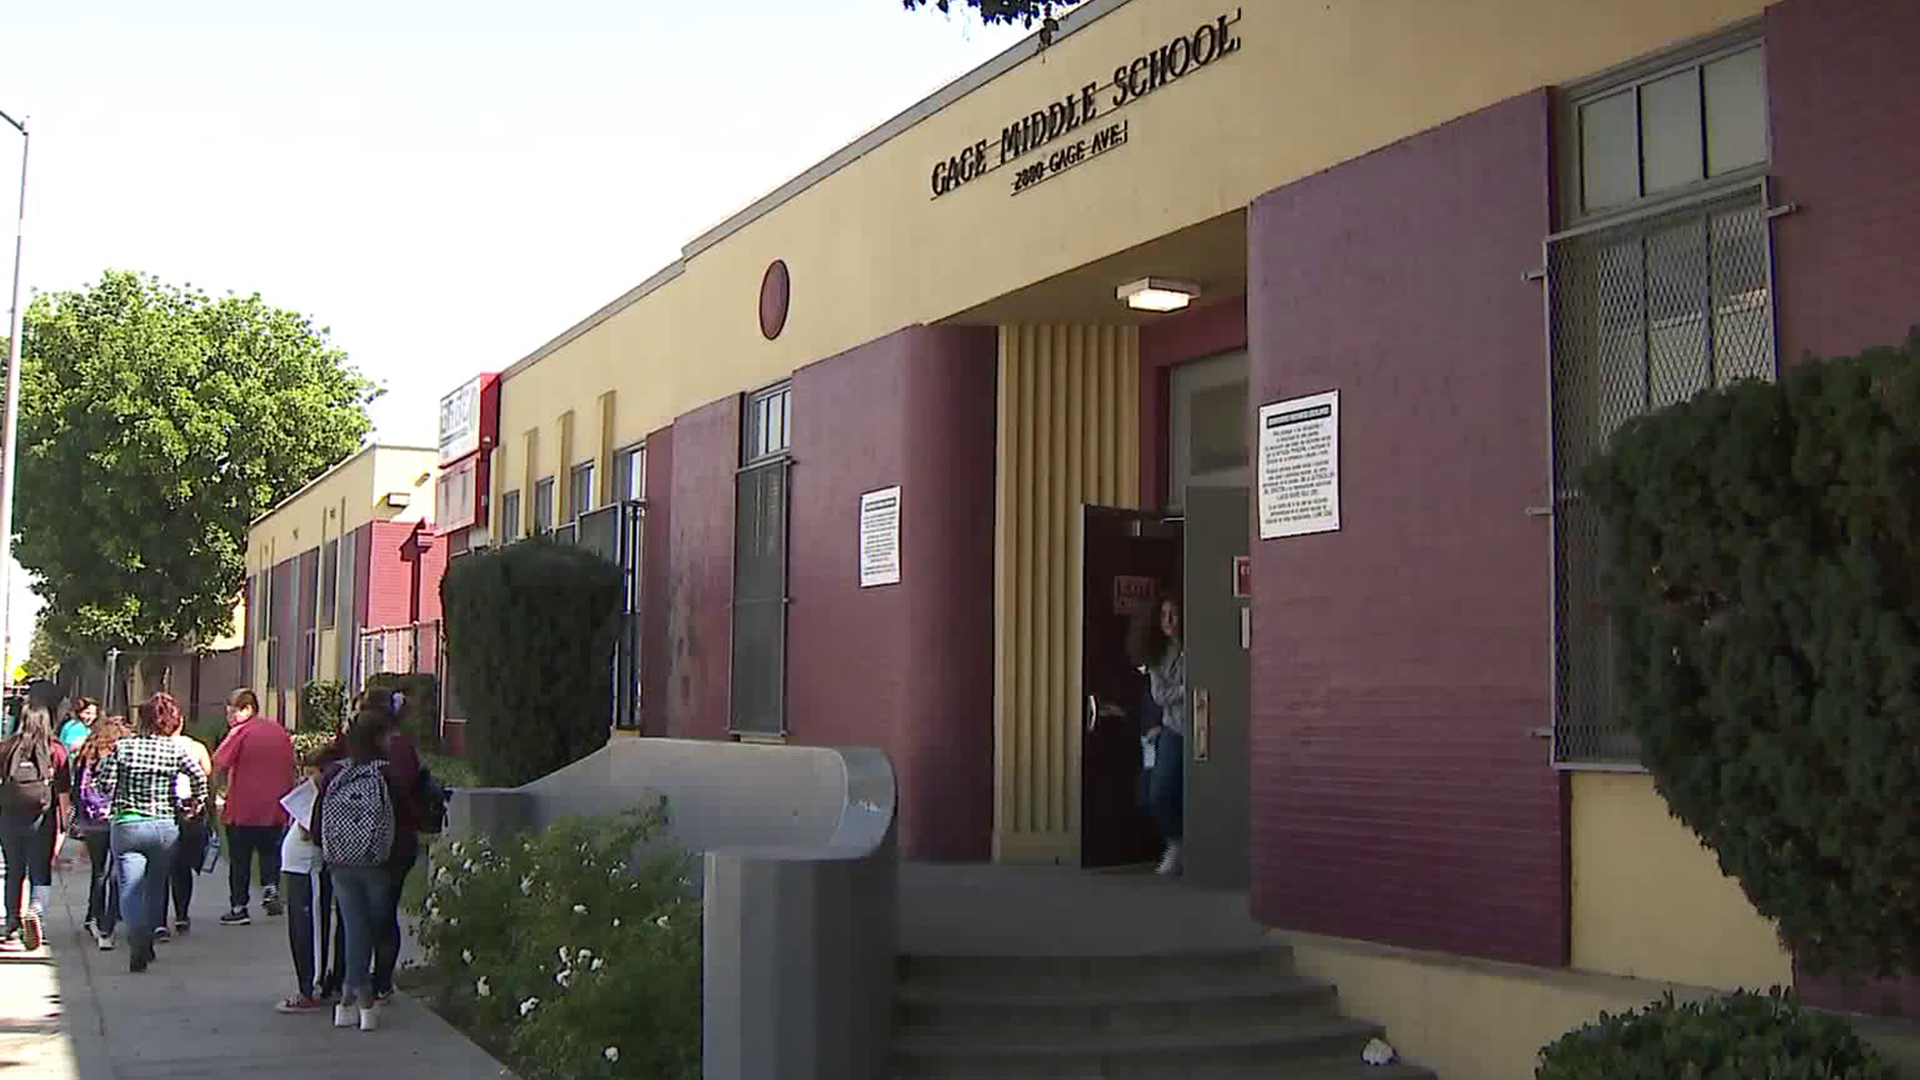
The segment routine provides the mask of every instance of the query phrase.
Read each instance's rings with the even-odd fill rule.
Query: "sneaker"
[[[374,1006],[361,1008],[359,1012],[359,1030],[363,1032],[373,1032],[378,1030],[380,1015],[383,1010],[378,1004]]]
[[[83,930],[90,936],[97,937],[99,933],[98,924],[95,918],[90,916],[83,921]]]
[[[246,908],[232,909],[220,917],[219,923],[224,926],[241,926],[250,925],[252,919],[249,912]]]
[[[100,951],[113,951],[116,945],[115,938],[111,932],[101,932],[96,928],[94,933],[97,946]]]
[[[335,1006],[333,1023],[336,1028],[351,1028],[364,1023],[361,1011],[355,1004],[342,1003]]]
[[[153,942],[157,944],[170,942],[172,934],[166,927],[162,926],[155,929],[152,936]]]
[[[29,911],[22,917],[21,934],[21,941],[24,949],[28,951],[34,951],[40,948],[44,941],[43,934],[43,928],[40,913]]]
[[[1177,842],[1170,842],[1156,871],[1159,876],[1177,876],[1181,871],[1182,866],[1181,853],[1181,845]]]
[[[191,932],[191,919],[183,916],[176,920],[174,929],[177,934],[185,935]]]
[[[324,1010],[328,1006],[318,998],[304,995],[299,995],[294,997],[283,999],[275,1005],[275,1009],[278,1013],[291,1015],[305,1014]]]
[[[284,906],[278,895],[277,889],[268,886],[263,892],[263,906],[265,914],[270,917],[276,917],[283,914]]]

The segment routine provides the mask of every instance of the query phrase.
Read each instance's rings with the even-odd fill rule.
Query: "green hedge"
[[[339,681],[318,680],[302,686],[296,723],[296,732],[321,732],[331,735],[338,732],[346,716],[349,704],[345,685]]]
[[[537,539],[463,557],[444,576],[441,588],[448,640],[448,661],[466,711],[468,755],[485,784],[516,787],[581,759],[606,744],[611,729],[612,659],[624,597],[624,578],[618,567],[586,549]]]
[[[1792,995],[1777,988],[1765,995],[1745,992],[1701,1002],[1677,1003],[1671,994],[1639,1011],[1616,1015],[1602,1013],[1599,1019],[1567,1034],[1542,1050],[1535,1080],[1871,1080],[1895,1080],[1894,1070],[1841,1019],[1802,1011]]]
[[[401,691],[406,698],[400,721],[401,729],[414,738],[424,752],[437,753],[441,750],[439,679],[430,673],[376,673],[368,678],[363,693]]]
[[[1762,914],[1777,921],[1783,941],[1809,970],[1891,974],[1920,970],[1920,745],[1920,336],[1902,348],[1795,365],[1775,384],[1745,381],[1637,419],[1619,431],[1582,486],[1605,520],[1622,718],[1641,739],[1645,762],[1675,815],[1695,831]]]

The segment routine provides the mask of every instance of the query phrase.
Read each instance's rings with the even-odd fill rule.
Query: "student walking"
[[[119,919],[118,891],[113,880],[113,865],[110,855],[111,797],[99,783],[99,764],[130,731],[122,717],[112,717],[93,725],[90,734],[74,757],[70,770],[73,781],[73,822],[70,833],[84,845],[88,855],[90,877],[85,928],[102,951],[111,950],[115,945],[114,932]]]
[[[155,931],[156,942],[169,941],[173,933],[185,934],[191,931],[190,911],[197,876],[207,870],[206,861],[209,848],[216,843],[215,809],[208,804],[197,814],[180,818],[180,839],[173,866],[165,881],[165,890],[160,907],[163,919]],[[212,760],[207,748],[197,739],[183,732],[173,737],[208,777],[214,774]],[[165,915],[170,905],[176,915],[172,933],[165,924]]]
[[[344,994],[333,1015],[335,1027],[356,1027],[369,1033],[379,1027],[380,1009],[371,976],[375,947],[382,933],[381,924],[391,901],[392,876],[386,866],[393,855],[397,825],[395,787],[389,783],[385,744],[392,722],[386,709],[363,704],[344,740],[345,757],[320,778],[314,818],[319,827],[316,839],[324,861],[332,876],[345,928]]]
[[[4,927],[0,927],[0,940],[17,941],[28,950],[38,949],[43,941],[43,915],[51,892],[53,860],[57,857],[71,784],[66,752],[54,735],[50,709],[30,703],[23,709],[18,730],[0,745],[0,847],[5,859]],[[22,907],[22,884],[30,887]]]
[[[70,754],[77,752],[87,739],[99,719],[99,708],[97,702],[87,697],[81,697],[74,701],[70,715],[60,729],[57,737]]]
[[[241,688],[229,694],[226,704],[229,731],[212,757],[216,780],[224,778],[228,787],[221,819],[225,827],[230,868],[230,909],[220,920],[224,926],[249,925],[252,878],[257,858],[266,914],[275,917],[283,912],[278,890],[280,874],[279,855],[287,817],[279,801],[294,785],[299,768],[291,737],[279,722],[260,716],[258,698],[251,689]]]
[[[122,907],[130,938],[129,968],[134,973],[144,972],[155,958],[154,931],[164,923],[164,885],[177,852],[180,831],[177,818],[199,813],[209,795],[208,779],[196,760],[176,739],[182,725],[180,710],[171,695],[162,693],[139,705],[136,735],[120,740],[99,764],[99,784],[110,796],[111,843]],[[183,801],[175,794],[180,778],[186,778],[187,796]]]
[[[288,940],[295,972],[298,993],[277,1003],[277,1011],[288,1014],[314,1012],[326,1008],[325,996],[316,985],[317,965],[327,963],[328,925],[333,914],[323,907],[316,912],[315,900],[320,868],[319,852],[310,827],[315,823],[311,804],[305,821],[295,817],[287,829],[281,852],[282,893],[287,905]],[[312,784],[316,798],[322,771],[316,760],[305,765],[302,787]],[[317,921],[320,951],[315,951]],[[299,787],[287,797],[291,800],[301,792]]]

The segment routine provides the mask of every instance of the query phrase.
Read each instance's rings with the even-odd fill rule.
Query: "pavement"
[[[400,994],[385,1008],[380,1032],[332,1029],[330,1012],[284,1017],[273,1010],[274,1004],[295,991],[284,916],[267,918],[256,901],[250,927],[219,926],[226,894],[227,865],[199,878],[192,910],[193,932],[158,946],[158,957],[146,974],[129,974],[125,940],[113,952],[100,952],[81,928],[86,906],[87,865],[83,854],[57,876],[46,920],[47,944],[35,952],[0,951],[0,1080],[157,1080],[192,1077],[201,1080],[338,1080],[343,1077],[469,1080],[507,1076],[498,1062],[418,1002]]]

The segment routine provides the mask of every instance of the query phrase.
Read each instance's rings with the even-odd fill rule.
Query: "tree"
[[[1041,30],[1040,36],[1042,48],[1050,45],[1058,27],[1054,14],[1081,1],[1079,0],[965,0],[965,5],[976,9],[984,24],[1017,24],[1031,30],[1037,23]],[[911,12],[923,9],[930,4],[943,14],[951,12],[952,0],[903,0],[904,8]]]
[[[36,621],[27,656],[23,662],[30,678],[56,678],[62,665],[74,650],[60,627],[57,614],[43,607]]]
[[[1644,762],[1675,816],[1692,828],[1806,968],[1850,975],[1920,973],[1920,749],[1920,430],[1920,340],[1919,334],[1904,347],[1797,364],[1774,383],[1745,380],[1637,419],[1622,428],[1584,478],[1580,495],[1604,521],[1621,716],[1640,739]]]
[[[89,289],[38,296],[25,312],[16,518],[18,558],[71,639],[150,651],[175,648],[225,634],[243,579],[249,522],[356,449],[370,429],[367,407],[379,392],[307,318],[250,296],[216,298],[135,273],[110,271]]]

